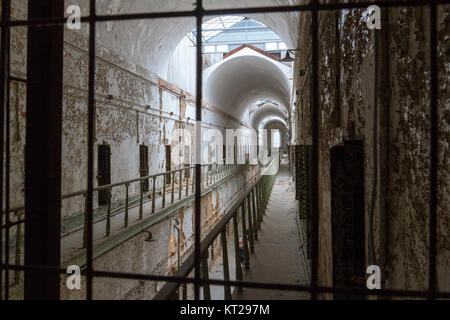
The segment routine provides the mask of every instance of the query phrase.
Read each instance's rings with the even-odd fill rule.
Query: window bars
[[[82,17],[81,21],[89,25],[88,147],[87,161],[88,159],[86,202],[87,210],[86,267],[83,273],[86,277],[86,299],[93,299],[92,282],[95,277],[158,281],[162,281],[179,285],[189,283],[194,284],[194,299],[200,299],[200,286],[209,285],[236,286],[242,288],[256,288],[305,291],[311,293],[311,299],[317,299],[320,293],[350,293],[360,295],[434,298],[450,298],[450,293],[437,292],[436,287],[437,159],[438,124],[437,105],[438,85],[437,54],[437,5],[450,4],[449,0],[373,1],[334,3],[321,3],[317,0],[311,0],[309,4],[288,6],[220,9],[206,10],[203,6],[202,0],[197,0],[195,11],[160,12],[114,15],[96,15],[96,0],[91,0],[89,16]],[[270,283],[257,283],[241,281],[202,279],[201,272],[202,252],[200,234],[201,205],[201,164],[195,164],[195,184],[194,269],[194,278],[100,271],[93,268],[93,226],[94,160],[95,106],[96,26],[96,22],[187,17],[195,17],[197,24],[196,59],[197,63],[196,76],[196,121],[201,122],[202,94],[202,19],[210,16],[264,13],[276,13],[279,12],[307,12],[311,13],[312,34],[311,61],[312,87],[312,223],[312,274],[310,286]],[[319,109],[318,62],[319,12],[336,10],[366,8],[371,5],[376,5],[382,8],[397,7],[428,7],[430,11],[430,59],[431,63],[430,104],[431,137],[430,142],[430,181],[429,262],[428,290],[424,291],[347,288],[325,287],[318,284],[319,255],[318,234],[319,229],[318,186],[319,170],[318,166],[319,152]],[[2,16],[0,69],[1,73],[0,84],[1,121],[0,141],[6,141],[6,153],[0,155],[0,167],[5,167],[5,171],[1,170],[0,180],[6,184],[0,184],[0,193],[6,197],[1,197],[0,207],[4,209],[0,220],[6,224],[0,228],[0,238],[5,240],[5,246],[0,246],[0,255],[6,256],[6,261],[0,263],[0,272],[6,278],[0,277],[0,287],[5,287],[4,294],[0,289],[0,299],[9,299],[9,271],[43,270],[65,275],[66,269],[39,265],[9,264],[9,228],[14,224],[10,221],[9,196],[9,151],[9,85],[11,81],[27,82],[27,80],[11,77],[9,70],[10,29],[18,26],[57,25],[64,26],[66,19],[62,16],[29,20],[10,21],[10,8],[11,0],[2,0]],[[53,292],[53,296],[59,296],[59,286],[48,289]],[[27,219],[17,222],[23,224]]]

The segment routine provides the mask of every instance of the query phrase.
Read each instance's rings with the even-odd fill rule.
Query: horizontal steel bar
[[[301,285],[276,283],[241,281],[214,279],[200,279],[201,284],[239,286],[246,288],[257,288],[271,290],[302,291],[307,292],[311,291],[311,287],[306,285]],[[318,286],[318,291],[325,293],[350,293],[367,295],[380,296],[413,297],[426,297],[427,291],[399,290],[382,289],[373,290],[349,287],[345,288],[333,287],[328,287]],[[97,277],[123,279],[143,280],[150,281],[159,281],[182,284],[187,283],[194,283],[195,279],[190,277],[168,276],[118,272],[93,270],[93,275]],[[21,271],[28,270],[45,270],[58,271],[62,274],[67,274],[67,270],[63,268],[59,268],[44,266],[19,265],[7,264],[9,265],[2,264],[1,267],[5,269]],[[450,292],[436,292],[436,298],[450,298]],[[82,275],[85,275],[85,269],[82,269]]]
[[[187,170],[195,168],[195,165],[190,167],[185,167],[181,169],[172,170],[172,171],[163,172],[143,177],[136,178],[129,180],[106,185],[99,186],[94,188],[93,191],[98,191],[105,190],[124,185],[142,181],[145,180],[155,178],[162,176]],[[65,194],[61,196],[61,199],[66,199],[74,197],[83,195],[87,193],[87,190],[82,190],[74,192]],[[9,209],[9,213],[12,213],[26,209],[24,206],[18,206]],[[216,163],[210,164],[202,164],[201,167],[206,167]],[[227,158],[221,161],[225,161],[233,158]]]
[[[226,9],[228,8],[219,9],[196,11],[158,12],[141,13],[110,15],[95,15],[93,19],[97,22],[118,21],[146,19],[176,18],[189,17],[201,17],[206,16],[229,15],[260,13],[300,12],[308,12],[313,11],[313,7],[310,3],[305,5],[269,7],[236,8]],[[353,3],[330,3],[317,5],[317,10],[324,11],[350,9],[359,9],[366,8],[372,5],[376,5],[380,7],[409,7],[426,6],[430,5],[422,0],[412,0],[407,2],[398,0],[394,1],[368,1]],[[35,25],[48,25],[63,24],[67,22],[67,19],[35,19],[31,20],[18,20],[7,22],[2,22],[0,26],[9,26],[13,27]],[[436,5],[446,5],[450,4],[450,0],[436,0]],[[79,19],[84,23],[88,23],[91,19],[88,15]]]

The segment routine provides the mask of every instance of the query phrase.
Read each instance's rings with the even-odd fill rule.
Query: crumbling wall
[[[374,31],[367,29],[364,10],[346,10],[338,14],[339,27],[337,39],[335,27],[336,16],[333,12],[319,14],[319,210],[319,283],[328,286],[333,284],[330,183],[330,148],[343,143],[345,139],[364,140],[365,200],[365,239],[366,265],[377,264],[382,267],[383,288],[419,290],[426,290],[428,281],[428,250],[430,110],[429,17],[428,10],[423,8],[397,8],[382,11],[382,30],[378,31],[378,43]],[[448,7],[439,7],[438,12],[439,68],[440,72],[439,93],[438,244],[438,285],[441,290],[449,289],[449,210],[448,183],[449,179],[448,136],[449,125],[448,56]],[[302,13],[300,18],[299,51],[296,58],[295,70],[296,106],[292,119],[295,130],[295,144],[311,143],[311,56],[310,13]]]

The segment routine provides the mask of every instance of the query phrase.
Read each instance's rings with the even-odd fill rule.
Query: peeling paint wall
[[[340,145],[347,139],[364,140],[365,200],[365,237],[366,264],[380,264],[384,288],[418,290],[426,290],[428,281],[429,150],[430,140],[429,130],[430,113],[429,82],[429,31],[428,10],[419,8],[409,9],[392,9],[382,12],[383,22],[379,37],[377,58],[375,33],[367,28],[362,10],[348,10],[338,15],[339,24],[338,39],[335,34],[335,13],[320,13],[319,18],[319,152],[319,209],[320,213],[319,236],[319,280],[322,285],[329,286],[333,284],[331,223],[330,150],[333,146]],[[449,6],[439,8],[439,68],[440,72],[439,115],[438,256],[438,285],[440,290],[449,290],[449,255],[450,199],[448,195],[450,161],[448,157],[449,105],[449,80],[448,34]],[[291,118],[291,125],[296,128],[294,141],[298,144],[311,144],[310,109],[311,89],[310,14],[304,13],[301,17],[299,43],[303,43],[297,56],[295,69],[296,109]]]
[[[97,145],[108,144],[111,148],[111,182],[115,183],[139,177],[139,147],[142,143],[149,147],[149,175],[166,171],[165,145],[172,145],[171,170],[181,168],[186,163],[192,163],[193,149],[180,165],[179,154],[173,151],[179,142],[172,139],[174,130],[185,129],[191,133],[191,140],[182,143],[181,148],[188,143],[192,146],[194,137],[195,101],[191,91],[193,87],[191,70],[195,63],[194,55],[183,56],[181,49],[172,56],[171,77],[180,72],[180,78],[170,78],[177,83],[171,84],[146,68],[136,64],[112,50],[99,44],[97,48],[95,92],[96,96],[96,123],[94,177],[97,172]],[[64,57],[63,116],[62,194],[85,190],[87,170],[87,100],[88,78],[88,44],[85,24],[80,32],[65,29]],[[95,261],[96,268],[106,270],[167,274],[173,271],[176,256],[169,249],[170,240],[175,238],[173,225],[175,217],[168,219],[149,228],[157,242],[145,242],[145,233],[136,236],[107,253]],[[24,159],[26,104],[26,86],[21,83],[11,83],[11,207],[24,205]],[[96,279],[94,284],[95,296],[103,298],[123,298],[150,297],[157,291],[157,285],[131,281]],[[224,212],[217,207],[225,208],[240,189],[245,188],[250,173],[246,173],[227,182],[202,200],[208,217],[205,227],[210,228]],[[26,28],[13,28],[11,36],[11,74],[20,78],[26,78]],[[246,128],[243,123],[211,105],[205,103],[202,111],[203,129]],[[83,226],[84,196],[77,196],[62,201],[63,234],[72,228]],[[192,206],[186,206],[179,214],[178,218],[182,223],[184,247],[187,255],[192,245]],[[26,15],[26,1],[15,2],[12,13],[15,19],[24,19]],[[119,204],[125,199],[125,185],[112,190],[112,205]],[[84,291],[67,293],[62,285],[62,296],[66,298],[81,298]],[[139,193],[139,183],[130,184],[130,199],[136,198]],[[98,194],[94,192],[94,208],[97,213],[106,208],[97,206]],[[161,188],[161,178],[155,188]]]

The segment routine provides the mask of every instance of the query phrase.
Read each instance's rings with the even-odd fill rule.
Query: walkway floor
[[[244,279],[249,281],[297,284],[309,284],[309,278],[306,266],[307,262],[304,254],[302,237],[299,231],[299,222],[296,217],[296,205],[294,184],[289,174],[286,159],[283,159],[269,201],[261,228],[258,234],[258,239],[255,243],[255,253],[250,256],[250,270],[244,270]],[[233,300],[254,300],[309,299],[309,293],[289,291],[245,288],[243,293],[238,293],[236,289],[233,294]]]

